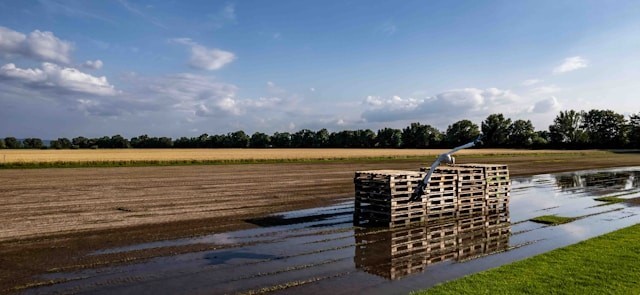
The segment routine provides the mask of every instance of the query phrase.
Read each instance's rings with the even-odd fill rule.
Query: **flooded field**
[[[53,270],[42,278],[60,283],[26,290],[26,294],[70,293],[103,294],[219,294],[234,293],[257,294],[271,292],[285,294],[315,293],[346,294],[358,293],[381,294],[402,294],[558,248],[640,222],[640,209],[635,198],[640,197],[640,167],[628,168],[541,175],[512,178],[512,195],[509,213],[475,217],[471,220],[448,220],[424,226],[392,230],[381,228],[361,228],[353,226],[353,203],[350,198],[332,206],[290,212],[247,221],[256,225],[253,229],[209,235],[193,238],[163,241],[103,250],[90,255],[106,255],[172,247],[177,248],[204,244],[216,249],[156,258],[142,262],[70,272]],[[529,219],[543,215],[555,215],[578,218],[573,222],[556,226],[533,223]],[[610,205],[593,199],[606,196],[616,196],[628,200]]]

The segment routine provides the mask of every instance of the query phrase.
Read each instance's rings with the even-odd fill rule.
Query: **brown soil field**
[[[255,226],[244,220],[271,213],[324,205],[353,196],[353,175],[356,170],[391,169],[413,169],[430,164],[426,160],[407,159],[360,161],[345,161],[325,163],[295,163],[150,167],[40,169],[0,169],[0,293],[11,292],[33,285],[51,283],[38,281],[33,275],[59,269],[77,269],[135,261],[146,258],[208,249],[206,245],[177,248],[154,249],[122,254],[86,255],[94,250],[156,240],[194,236]],[[461,155],[458,160],[462,163],[508,163],[512,176],[608,167],[640,166],[640,155],[588,151],[582,152],[511,154],[503,156]]]
[[[10,150],[0,150],[0,163],[64,162],[108,161],[182,161],[187,160],[206,161],[267,160],[314,159],[376,158],[381,157],[405,157],[437,155],[449,151],[448,149],[102,149],[92,150],[88,149],[78,150]],[[573,153],[573,151],[549,150],[482,149],[469,149],[460,151],[459,155],[525,154]]]

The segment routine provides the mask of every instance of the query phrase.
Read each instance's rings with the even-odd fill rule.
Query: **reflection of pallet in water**
[[[433,224],[388,230],[372,229],[356,228],[355,264],[358,269],[390,279],[398,279],[407,275],[424,271],[428,265],[446,260],[463,260],[476,256],[507,249],[510,233],[509,212],[503,212],[499,214],[458,219],[449,219]]]

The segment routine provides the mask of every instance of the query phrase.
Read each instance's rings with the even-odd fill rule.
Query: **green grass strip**
[[[577,217],[565,217],[554,215],[543,215],[545,216],[541,216],[530,219],[530,221],[531,221],[544,224],[553,225],[558,225],[568,223],[574,221],[578,219]]]
[[[619,203],[624,202],[627,200],[625,199],[613,196],[605,196],[607,197],[603,197],[595,198],[594,200],[602,202],[605,202],[605,205]]]
[[[640,294],[640,225],[635,225],[611,233],[510,264],[478,273],[453,281],[437,285],[431,289],[416,292],[412,294],[596,294]]]

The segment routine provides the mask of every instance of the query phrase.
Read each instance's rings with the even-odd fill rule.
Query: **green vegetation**
[[[558,225],[568,223],[578,219],[577,217],[565,217],[554,215],[543,215],[545,216],[541,216],[530,219],[530,221],[536,222],[539,223],[551,225]]]
[[[604,202],[606,203],[601,205],[606,205],[624,202],[625,200],[625,199],[613,196],[607,196],[605,197],[595,198],[594,200],[602,202]]]
[[[23,148],[30,149],[50,148],[55,149],[134,148],[326,148],[445,148],[457,146],[475,139],[482,130],[484,147],[503,148],[567,148],[574,149],[597,148],[636,149],[640,147],[640,113],[630,115],[628,119],[623,115],[610,110],[601,110],[593,109],[587,112],[571,110],[559,112],[549,129],[536,131],[530,120],[519,120],[513,121],[502,114],[490,114],[479,126],[469,120],[461,120],[453,123],[443,132],[428,124],[414,122],[402,129],[384,128],[376,132],[370,129],[346,130],[331,132],[324,128],[317,131],[303,129],[296,132],[275,132],[272,136],[258,131],[250,135],[241,130],[224,134],[210,135],[206,133],[196,137],[182,137],[174,139],[167,137],[151,137],[145,134],[129,139],[119,135],[90,138],[79,136],[72,139],[62,138],[50,141],[48,146],[44,145],[42,140],[35,138],[18,139],[6,136],[0,144],[0,148],[17,149]]]
[[[418,292],[414,294],[637,294],[640,288],[640,268],[638,264],[640,256],[640,225],[635,225],[611,233],[517,262],[468,276],[458,280],[438,285],[431,289]]]

